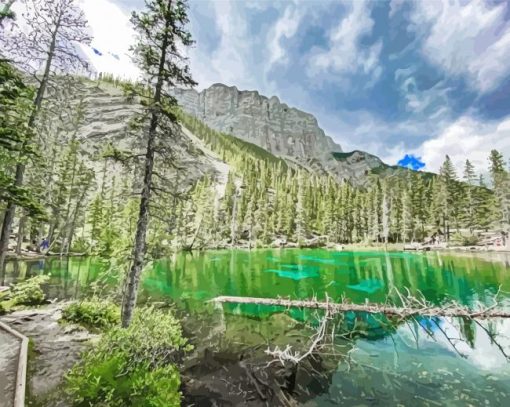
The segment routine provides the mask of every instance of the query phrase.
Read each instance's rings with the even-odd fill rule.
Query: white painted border
[[[0,321],[0,328],[21,340],[20,349],[18,360],[18,367],[17,372],[15,392],[14,399],[14,407],[24,407],[25,403],[25,396],[26,380],[27,366],[28,344],[28,338]]]

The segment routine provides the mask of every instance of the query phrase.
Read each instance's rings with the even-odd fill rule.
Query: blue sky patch
[[[417,171],[425,167],[425,163],[421,161],[419,157],[415,157],[414,155],[410,154],[406,154],[402,159],[398,161],[397,165]]]
[[[487,156],[492,148],[498,148],[506,157],[510,156],[510,22],[510,2],[492,0],[464,1],[346,0],[300,1],[290,2],[263,0],[202,0],[190,2],[190,30],[196,42],[189,55],[192,71],[200,90],[218,82],[244,90],[256,90],[267,96],[277,95],[282,102],[313,114],[323,129],[346,151],[358,149],[377,155],[389,164],[395,165],[408,155],[406,166],[437,172],[447,153],[460,172],[467,155],[479,171],[487,171]],[[117,4],[126,14],[126,25],[132,8],[143,8],[143,0],[97,0]],[[94,19],[87,15],[93,26]]]

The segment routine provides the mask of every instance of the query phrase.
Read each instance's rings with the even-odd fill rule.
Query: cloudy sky
[[[407,153],[421,157],[428,170],[437,170],[447,153],[459,167],[469,157],[479,169],[486,168],[489,149],[496,148],[510,156],[510,2],[495,0],[408,1],[402,0],[381,1],[275,0],[190,0],[190,28],[196,43],[190,54],[192,70],[201,90],[217,82],[251,90],[255,89],[268,96],[276,95],[286,103],[314,114],[322,128],[346,150],[361,149],[377,155],[390,164],[394,164]],[[81,0],[95,37],[93,45],[103,56],[88,52],[99,69],[129,76],[136,75],[136,68],[130,65],[127,50],[133,38],[128,19],[130,10],[143,7],[143,0]]]

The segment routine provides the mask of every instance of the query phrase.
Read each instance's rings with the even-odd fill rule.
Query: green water
[[[291,344],[296,347],[303,346],[317,324],[317,314],[309,310],[250,305],[213,305],[206,301],[220,295],[263,297],[317,298],[348,299],[353,302],[384,302],[388,296],[397,301],[396,289],[422,295],[429,301],[436,304],[453,301],[473,307],[479,303],[491,305],[497,292],[504,308],[510,309],[510,258],[503,254],[467,254],[355,252],[286,249],[247,251],[236,250],[177,255],[173,258],[156,261],[145,270],[140,293],[141,301],[175,301],[178,310],[196,325],[196,339],[210,342],[211,346],[241,349],[245,346]],[[510,363],[505,355],[510,355],[510,320],[480,321],[437,318],[421,318],[397,325],[389,323],[380,316],[348,313],[342,318],[333,322],[331,330],[336,352],[322,355],[322,365],[330,377],[327,390],[312,395],[310,401],[320,406],[347,405],[507,405],[510,401]],[[51,274],[50,283],[45,287],[50,297],[67,298],[89,296],[104,267],[95,259],[74,258],[65,260],[51,259],[40,261],[9,263],[2,280],[7,283],[41,273]],[[353,340],[346,340],[345,333],[354,330],[358,333]]]

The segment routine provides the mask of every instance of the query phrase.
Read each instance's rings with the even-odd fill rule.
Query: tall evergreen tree
[[[441,212],[442,227],[448,241],[450,237],[450,230],[452,222],[456,221],[458,202],[457,203],[458,193],[458,188],[456,172],[450,158],[447,154],[439,172],[439,199],[439,204]]]
[[[5,54],[18,66],[33,74],[38,82],[30,113],[27,119],[27,128],[33,131],[45,97],[47,88],[55,71],[65,72],[72,68],[82,67],[86,65],[77,48],[78,43],[87,43],[91,40],[86,31],[87,23],[83,13],[78,7],[75,0],[27,0],[27,11],[24,15],[27,30],[10,30],[8,34],[0,37],[0,42]],[[16,202],[9,201],[4,215],[0,239],[0,268],[2,270],[16,208]],[[22,156],[24,151],[30,148],[28,144],[32,141],[28,139],[22,143],[15,174],[14,187],[19,188],[23,187],[26,163]],[[37,75],[42,68],[42,76]]]
[[[510,224],[510,176],[506,169],[503,155],[498,150],[492,150],[489,157],[490,168],[489,168],[491,176],[492,185],[496,198],[496,205],[497,219],[501,227],[508,228]]]
[[[126,328],[130,324],[136,302],[140,276],[144,263],[144,258],[146,251],[146,237],[149,220],[149,206],[153,189],[153,173],[155,156],[158,139],[166,131],[175,136],[177,119],[174,113],[176,102],[174,98],[165,93],[165,89],[180,85],[188,86],[196,84],[191,77],[183,52],[183,47],[189,46],[193,43],[190,35],[186,30],[187,18],[187,3],[183,0],[146,0],[146,11],[132,14],[132,22],[138,34],[138,42],[134,49],[138,64],[154,92],[149,97],[143,99],[146,117],[149,121],[149,125],[143,132],[147,140],[143,184],[141,195],[139,213],[132,256],[132,264],[127,277],[122,306],[122,326]]]
[[[463,206],[462,215],[464,223],[469,229],[472,233],[474,228],[476,224],[476,202],[475,200],[477,192],[474,186],[476,182],[476,175],[474,167],[470,161],[467,158],[464,167],[463,179],[465,183],[462,187],[464,191],[463,195],[464,201],[462,202]]]

